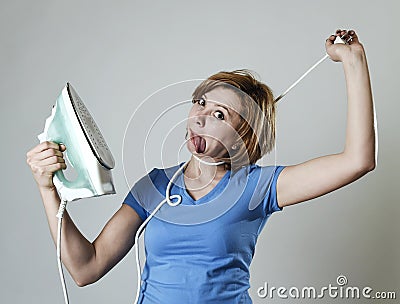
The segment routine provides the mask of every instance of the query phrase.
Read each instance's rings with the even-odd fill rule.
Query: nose
[[[191,112],[190,119],[192,123],[193,124],[198,126],[196,127],[205,127],[207,124],[208,119],[209,119],[212,114],[212,109],[206,105],[202,106],[195,104],[192,109]]]
[[[199,107],[198,105],[197,109],[195,106],[193,109],[194,111],[190,114],[192,114],[191,120],[192,118],[192,123],[198,126],[199,127],[204,127],[206,124],[207,117],[210,115],[210,109],[207,108],[209,107]]]
[[[194,123],[200,127],[204,127],[205,125],[206,119],[206,115],[201,113],[198,113],[198,114],[194,116]]]

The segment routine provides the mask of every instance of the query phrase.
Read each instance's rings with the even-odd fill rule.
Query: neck
[[[223,162],[214,161],[213,159],[208,157],[201,159],[193,154],[185,170],[185,176],[191,179],[194,179],[208,181],[211,179],[217,178],[217,179],[224,175],[227,171]]]

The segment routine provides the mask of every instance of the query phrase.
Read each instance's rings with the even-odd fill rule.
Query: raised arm
[[[345,147],[341,153],[324,156],[295,165],[286,167],[281,173],[277,182],[277,191],[278,205],[282,207],[309,200],[337,189],[358,179],[375,168],[375,147],[374,108],[367,62],[364,49],[355,32],[338,30],[335,35],[330,36],[326,42],[326,49],[328,54],[333,61],[342,62],[346,81],[348,103]],[[351,35],[352,39],[348,44],[334,44],[335,37],[346,35]]]
[[[64,264],[78,286],[85,286],[98,280],[103,276],[122,259],[134,244],[134,238],[137,230],[142,221],[135,211],[130,207],[124,204],[114,215],[105,226],[94,242],[88,241],[77,228],[66,210],[64,214],[62,229],[61,257]],[[56,243],[57,233],[57,220],[56,216],[60,202],[60,199],[52,181],[52,178],[55,171],[66,168],[62,153],[66,149],[51,142],[45,142],[38,145],[27,153],[27,162],[30,166],[35,179],[38,185],[45,209],[52,238]]]

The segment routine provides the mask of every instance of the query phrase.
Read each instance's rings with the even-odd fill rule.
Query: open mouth
[[[190,139],[195,148],[197,154],[198,153],[204,153],[204,152],[206,148],[206,142],[204,138],[192,132],[191,131],[191,135]]]

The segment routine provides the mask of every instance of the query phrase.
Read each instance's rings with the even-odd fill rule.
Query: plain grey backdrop
[[[398,0],[382,1],[260,1],[1,1],[0,10],[0,68],[2,163],[1,188],[0,303],[63,303],[62,293],[56,266],[56,255],[37,188],[25,160],[27,151],[34,146],[55,101],[67,81],[73,84],[93,115],[114,155],[117,165],[113,172],[117,195],[88,199],[69,204],[68,209],[78,226],[91,241],[95,238],[111,215],[118,209],[132,182],[146,173],[146,169],[160,165],[162,156],[176,162],[179,146],[163,145],[163,151],[148,148],[143,153],[141,133],[149,131],[139,126],[155,119],[159,113],[179,100],[148,101],[141,115],[132,116],[139,104],[159,89],[183,80],[204,78],[218,71],[245,68],[254,70],[278,95],[310,66],[324,55],[324,40],[338,28],[355,28],[367,52],[378,121],[379,153],[377,168],[353,184],[317,199],[287,208],[271,217],[259,238],[251,270],[251,295],[255,303],[309,303],[308,299],[257,298],[257,289],[265,284],[277,287],[336,286],[336,276],[345,275],[349,286],[369,286],[375,291],[395,291],[400,298],[399,191],[399,168],[398,79],[399,61],[398,14],[400,6]],[[276,149],[271,157],[262,162],[290,165],[323,155],[340,152],[344,147],[346,116],[345,84],[341,65],[327,60],[278,104]],[[71,303],[132,303],[136,289],[136,270],[133,251],[98,283],[79,289],[66,274]],[[167,130],[163,127],[154,129],[149,140],[158,144],[165,139]],[[364,303],[364,301],[325,298],[317,303]],[[168,121],[178,125],[186,116],[172,115]],[[370,300],[369,303],[396,303],[396,300]],[[195,87],[174,87],[185,94]],[[178,136],[181,143],[185,134],[182,128]],[[179,156],[183,161],[186,153]]]

